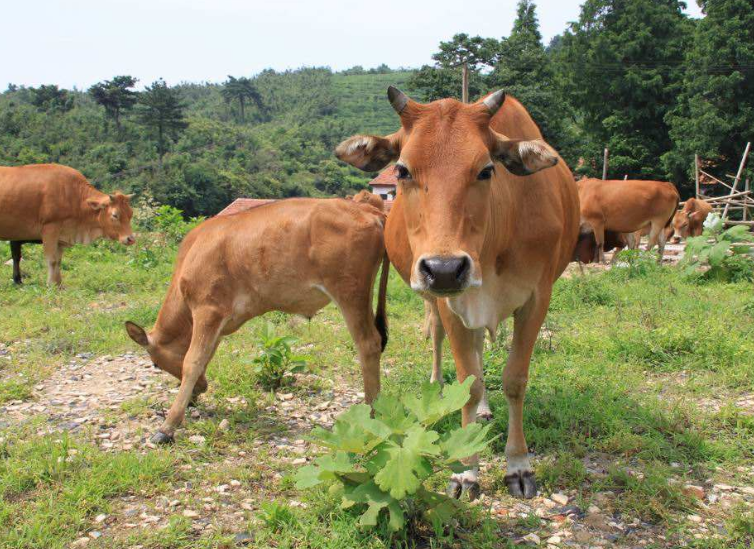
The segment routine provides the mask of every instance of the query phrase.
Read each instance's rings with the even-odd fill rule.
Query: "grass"
[[[532,452],[536,452],[538,480],[545,491],[574,490],[583,506],[605,489],[616,493],[613,512],[665,526],[683,536],[682,519],[690,512],[703,512],[678,491],[683,482],[703,483],[708,479],[746,483],[738,469],[754,467],[754,418],[731,404],[738,395],[754,392],[754,300],[750,284],[689,283],[674,268],[658,267],[639,259],[628,268],[558,280],[546,326],[548,332],[535,347],[525,409],[525,429]],[[166,450],[103,453],[81,436],[39,436],[33,424],[0,428],[0,548],[64,547],[91,529],[94,516],[111,508],[121,497],[168,498],[186,481],[203,490],[239,477],[266,506],[199,534],[177,510],[166,528],[125,530],[105,545],[93,542],[88,546],[162,548],[231,547],[235,531],[252,531],[251,547],[366,548],[433,546],[501,547],[511,543],[501,532],[504,527],[521,534],[539,528],[539,517],[502,524],[482,508],[468,508],[454,532],[413,531],[403,537],[359,530],[355,513],[338,508],[337,498],[325,492],[300,493],[291,486],[292,469],[259,441],[270,434],[292,436],[264,411],[273,398],[257,386],[250,366],[264,322],[271,321],[279,333],[297,337],[320,380],[286,387],[315,406],[329,397],[333,383],[361,386],[354,346],[335,307],[330,306],[310,322],[275,313],[253,321],[224,341],[209,368],[210,392],[201,400],[202,419],[189,419],[175,446]],[[74,248],[64,254],[63,291],[46,289],[40,246],[25,246],[26,283],[20,289],[10,283],[9,247],[0,242],[0,340],[10,353],[0,356],[0,404],[31,397],[34,385],[81,352],[97,355],[140,352],[125,335],[122,325],[125,319],[152,326],[168,282],[176,249],[148,243],[127,249],[109,244]],[[420,334],[423,310],[420,300],[392,273],[389,288],[390,343],[383,358],[385,392],[413,390],[430,375],[430,347]],[[749,509],[733,508],[723,514],[722,540],[683,538],[697,548],[749,547],[754,536],[754,520]],[[493,435],[507,428],[507,408],[500,390],[500,373],[507,357],[507,333],[487,347],[484,358],[494,417]],[[155,403],[146,397],[125,401],[109,420],[149,415]],[[491,497],[506,499],[502,468],[494,465],[483,480],[483,489]],[[599,476],[586,470],[585,457],[603,459],[607,473]],[[483,460],[498,463],[505,441],[501,437]],[[455,377],[447,344],[444,362],[447,379]],[[205,436],[208,442],[200,448],[187,440],[192,433]],[[719,410],[704,407],[703,400],[720,401]],[[229,405],[227,398],[245,398],[246,405]],[[231,423],[228,432],[217,428],[224,417]]]

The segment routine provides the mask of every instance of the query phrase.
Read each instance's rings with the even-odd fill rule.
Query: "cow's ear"
[[[512,173],[519,176],[527,176],[539,171],[556,165],[558,161],[558,156],[552,148],[542,140],[511,140],[499,134],[495,134],[495,141],[492,152],[494,158],[504,164],[507,169]]]
[[[365,171],[375,171],[380,170],[399,157],[400,151],[399,140],[396,133],[385,137],[366,135],[356,135],[349,138],[336,147],[335,154],[337,158],[355,167]]]
[[[125,327],[127,332],[130,338],[135,342],[141,346],[146,348],[149,344],[148,336],[144,329],[136,324],[130,321],[125,321]]]
[[[92,209],[96,211],[101,210],[107,207],[110,203],[110,198],[111,197],[107,196],[102,198],[90,198],[85,201]]]

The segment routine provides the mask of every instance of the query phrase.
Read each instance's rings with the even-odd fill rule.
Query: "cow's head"
[[[684,208],[684,209],[677,211],[673,219],[673,226],[675,237],[679,242],[681,238],[685,239],[691,236],[691,231],[690,224],[701,217],[701,212]]]
[[[170,337],[165,341],[154,330],[149,333],[136,323],[127,320],[125,327],[129,337],[147,351],[154,366],[172,375],[178,379],[182,379],[182,364],[190,342],[190,327],[186,332],[185,337]]]
[[[126,245],[130,245],[135,243],[135,238],[131,226],[131,221],[133,213],[130,203],[130,199],[133,195],[127,195],[117,192],[117,193],[100,197],[87,199],[87,205],[96,212],[98,223],[103,232],[104,236],[113,240],[117,240]]]
[[[524,176],[555,165],[558,157],[542,140],[529,141],[513,140],[490,129],[490,120],[503,104],[506,95],[500,90],[473,104],[464,104],[450,98],[425,104],[415,103],[396,88],[389,87],[387,97],[400,116],[401,130],[384,137],[364,135],[353,136],[339,145],[335,152],[338,158],[365,171],[379,170],[395,160],[407,232],[414,259],[411,274],[412,289],[440,296],[456,295],[471,287],[482,285],[480,259],[490,216],[491,182],[498,170],[507,170],[516,175]]]
[[[347,199],[352,200],[357,203],[363,204],[367,204],[381,211],[385,210],[384,209],[384,202],[382,198],[378,195],[372,193],[366,190],[363,190],[354,195],[346,197]]]

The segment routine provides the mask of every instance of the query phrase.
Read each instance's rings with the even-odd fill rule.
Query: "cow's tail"
[[[384,351],[388,341],[388,328],[386,310],[386,296],[388,279],[390,262],[387,253],[385,253],[382,265],[382,270],[379,284],[378,295],[378,302],[375,317],[375,325],[381,337],[381,349]]]

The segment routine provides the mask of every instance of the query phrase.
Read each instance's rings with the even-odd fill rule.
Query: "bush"
[[[752,245],[754,237],[746,226],[735,226],[723,231],[723,220],[718,216],[712,213],[704,223],[705,229],[702,236],[689,238],[687,242],[685,255],[681,263],[684,268],[684,274],[689,277],[707,281],[713,280],[718,281],[729,282],[754,281],[754,258],[752,254]]]
[[[370,417],[372,410],[367,404],[353,406],[337,418],[331,432],[318,427],[312,431],[313,440],[332,451],[316,459],[315,465],[302,468],[296,475],[297,488],[311,488],[326,482],[342,493],[343,508],[357,507],[364,511],[359,521],[362,526],[376,527],[384,510],[389,517],[387,527],[392,532],[404,529],[406,512],[427,519],[436,531],[451,520],[460,504],[457,500],[426,488],[427,481],[437,473],[449,469],[460,472],[468,468],[459,461],[485,449],[489,443],[487,436],[490,426],[473,423],[441,435],[434,428],[441,420],[461,409],[468,400],[474,379],[471,375],[462,383],[447,385],[441,398],[439,384],[426,382],[423,386],[421,396],[409,395],[399,398],[383,394],[373,403],[374,417]]]

